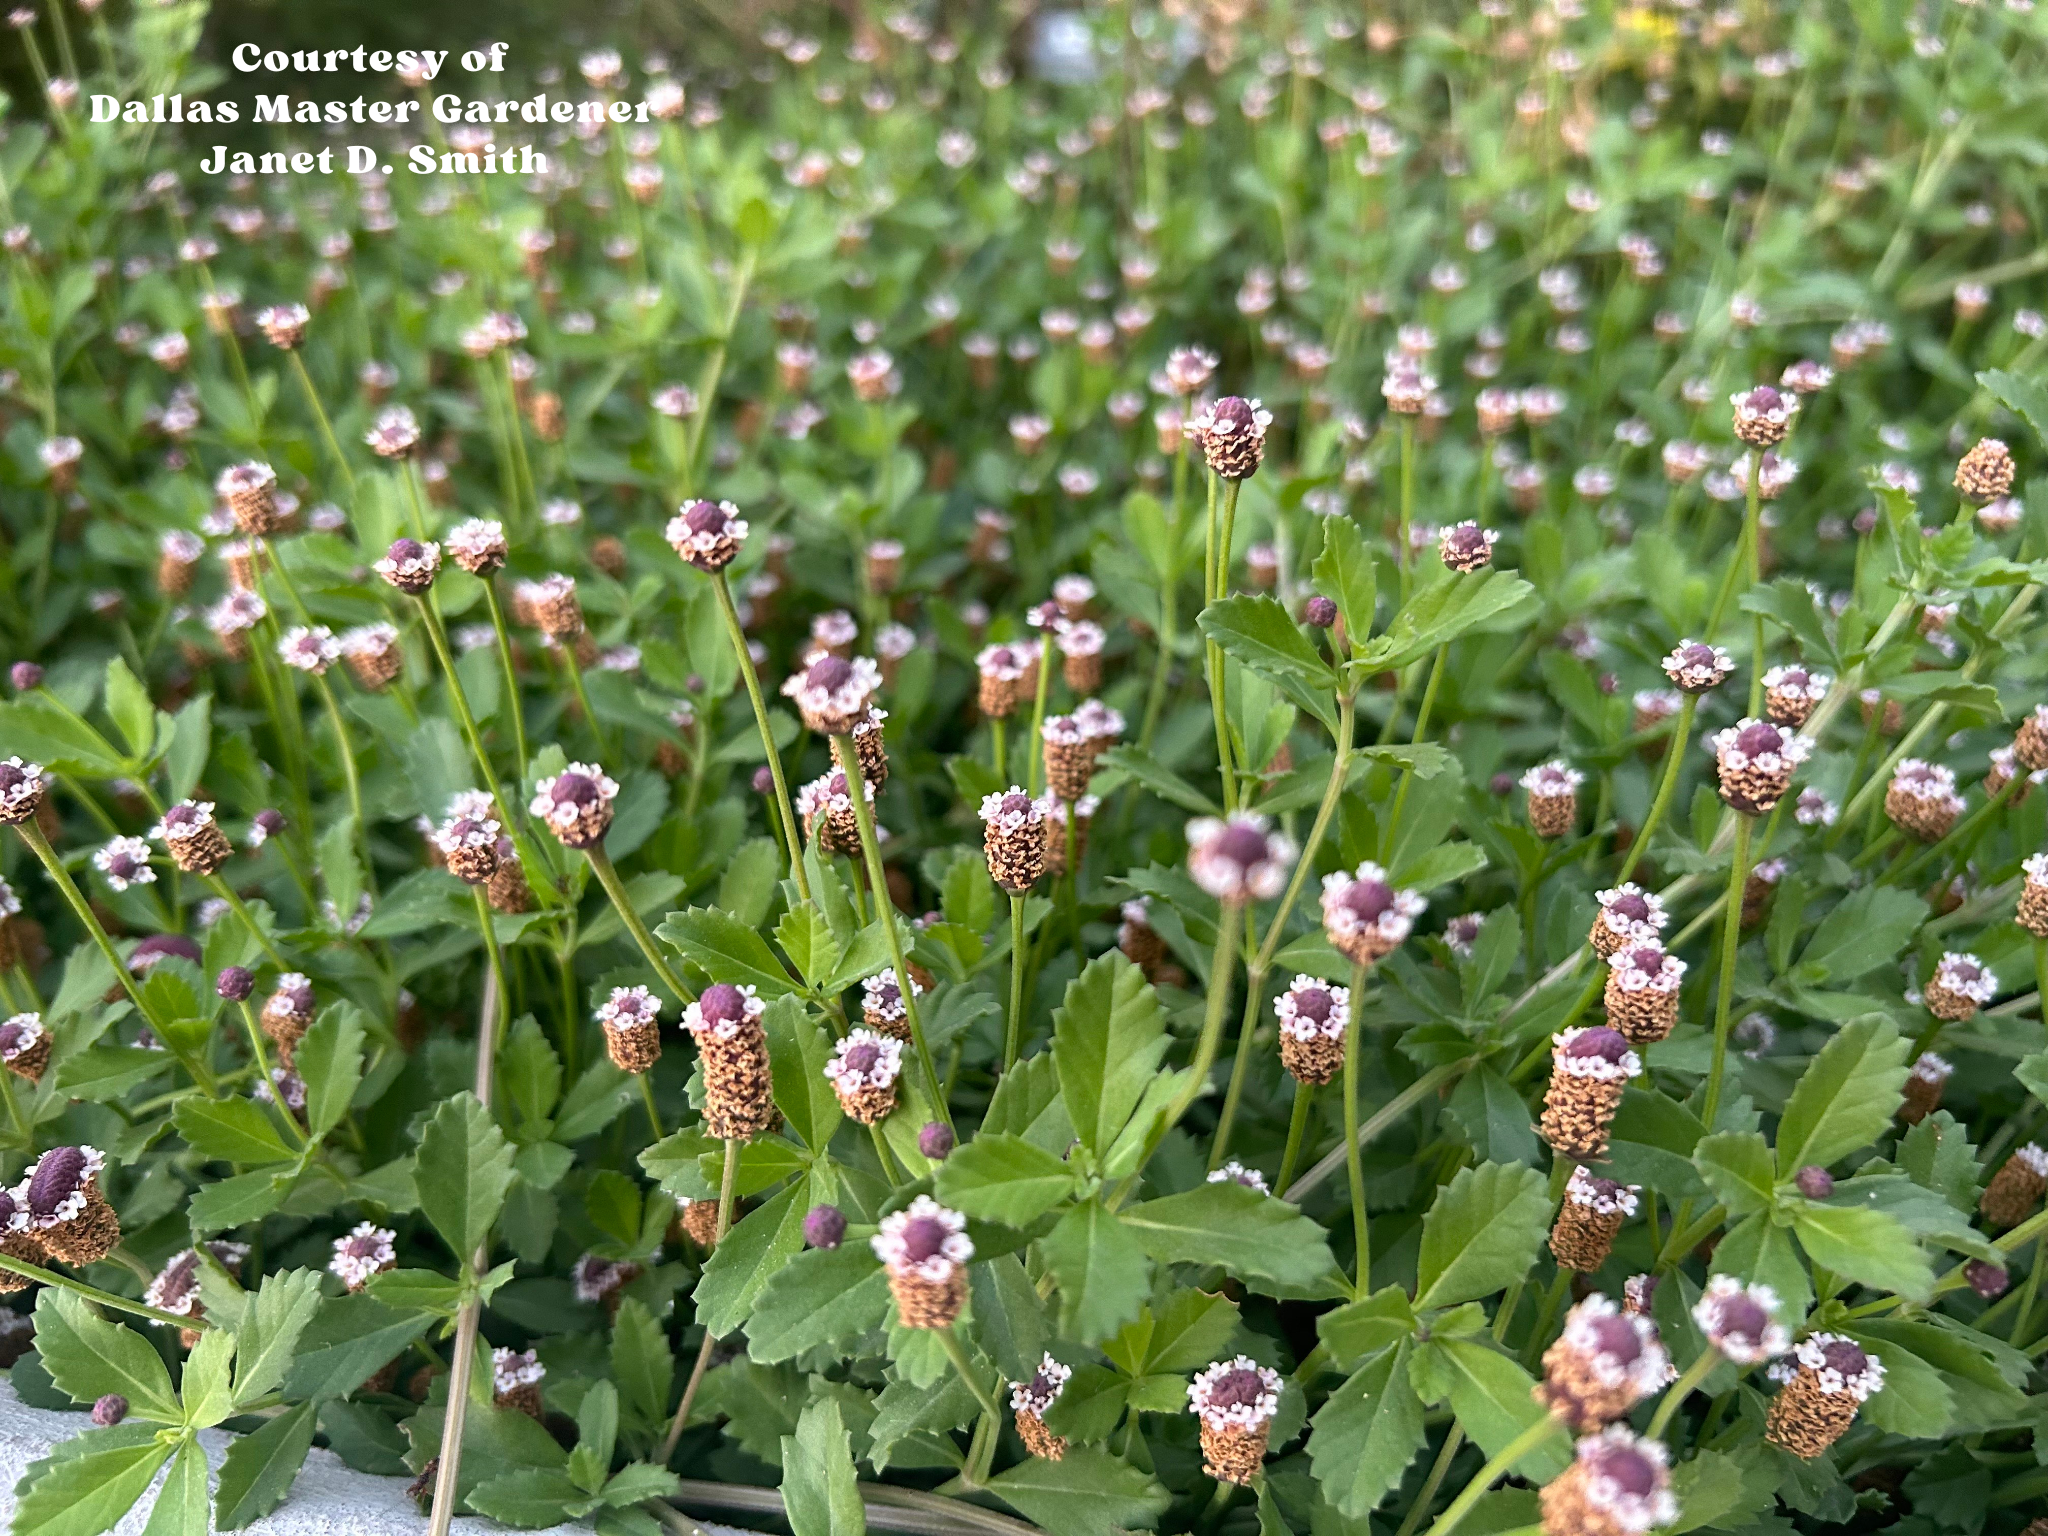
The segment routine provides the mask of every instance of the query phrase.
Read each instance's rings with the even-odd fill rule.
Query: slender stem
[[[1547,1413],[1526,1428],[1490,1459],[1430,1527],[1428,1536],[1450,1536],[1495,1480],[1505,1473],[1526,1455],[1563,1430],[1561,1422],[1553,1415]]]
[[[8,1118],[14,1128],[22,1150],[26,1152],[33,1150],[33,1128],[23,1114],[11,1080],[14,1075],[11,1070],[0,1069],[0,1100],[4,1100]],[[10,996],[8,1007],[12,1010],[13,1004]]]
[[[272,1083],[271,1069],[255,1011],[245,998],[239,1005],[239,1010],[256,1067],[259,1081],[267,1085]],[[274,1094],[271,1102],[277,1118],[286,1126],[292,1139],[302,1148],[307,1144],[307,1138],[297,1119]]]
[[[1212,1171],[1221,1165],[1226,1154],[1252,1056],[1251,1044],[1263,995],[1263,974],[1248,974],[1247,993],[1234,1060],[1216,1130],[1213,1137],[1208,1167]]]
[[[447,1403],[442,1426],[438,1473],[434,1487],[429,1536],[446,1536],[454,1514],[474,1357],[480,1321],[481,1300],[473,1295],[461,1304],[450,1362]],[[475,1095],[486,1111],[491,1107],[494,1078],[495,1050],[503,999],[502,974],[488,908],[478,890],[477,901],[491,957],[479,1010],[479,1045],[475,1079]],[[468,1277],[473,1283],[489,1268],[489,1241],[487,1237],[468,1258]]]
[[[1412,519],[1415,453],[1414,449],[1415,419],[1412,415],[1403,414],[1400,426],[1400,495],[1396,554],[1401,599],[1406,601],[1411,582],[1410,532]]]
[[[182,1316],[163,1311],[92,1286],[67,1276],[5,1254],[0,1254],[0,1268],[41,1284],[69,1290],[100,1305],[171,1327],[204,1330],[212,1326],[203,1316]]]
[[[520,691],[514,664],[511,639],[494,581],[487,576],[482,583],[497,641],[502,670],[502,678],[514,733],[516,754],[515,781],[523,784],[529,758]]]
[[[1459,1076],[1477,1062],[1475,1058],[1433,1066],[1361,1124],[1348,1141],[1362,1147],[1400,1119],[1417,1104]],[[1336,1148],[1314,1165],[1285,1192],[1297,1201],[1333,1174],[1346,1160],[1347,1148]],[[1354,997],[1354,1012],[1359,1005]]]
[[[1454,1422],[1447,1431],[1439,1454],[1398,1531],[1396,1536],[1412,1536],[1431,1506],[1453,1462],[1464,1444],[1464,1433],[1461,1425]]]
[[[606,743],[602,727],[588,696],[581,667],[576,658],[574,639],[562,640],[558,651],[570,680],[575,699],[600,751],[606,750]]]
[[[1276,953],[1288,918],[1310,874],[1346,783],[1353,751],[1355,696],[1347,695],[1339,699],[1339,719],[1335,737],[1335,754],[1324,794],[1293,873],[1272,918],[1265,937],[1250,968],[1262,982]]]
[[[486,951],[489,985],[485,1001],[502,1004],[505,996],[505,987],[503,954],[495,931],[493,913],[482,885],[472,885],[471,890],[481,937]],[[503,1026],[502,1006],[484,1010],[480,1020],[479,1047],[484,1058],[494,1060]],[[486,1068],[480,1059],[478,1071],[479,1098],[488,1106],[490,1095],[484,1081]]]
[[[1751,588],[1761,586],[1761,533],[1760,484],[1762,476],[1762,449],[1754,453],[1754,461],[1747,476],[1747,502],[1744,547],[1747,553],[1747,574]],[[1763,614],[1752,614],[1753,644],[1753,662],[1749,683],[1748,714],[1753,717],[1762,713],[1765,636]]]
[[[685,1006],[696,996],[676,975],[661,954],[658,947],[634,908],[602,843],[584,850],[591,867],[636,944],[665,987]]]
[[[802,854],[802,846],[780,755],[774,741],[765,701],[724,571],[714,574],[713,583],[757,723],[765,758],[771,772],[777,806],[791,860],[792,875],[802,900],[808,905],[812,899]]]
[[[1691,732],[1699,696],[1688,693],[1683,695],[1677,720],[1667,747],[1667,759],[1656,796],[1642,827],[1632,841],[1617,878],[1617,884],[1626,883],[1642,859],[1673,798],[1683,762],[1690,745]]]
[[[1029,736],[1026,743],[1027,761],[1027,789],[1033,797],[1037,796],[1043,771],[1042,731],[1047,708],[1054,641],[1053,631],[1049,626],[1042,636]],[[999,768],[998,779],[1004,778]]]
[[[997,715],[990,718],[992,753],[992,769],[996,780],[999,784],[1008,782],[1006,739],[1006,722],[1003,716]]]
[[[358,765],[346,726],[331,686],[324,675],[315,672],[314,679],[338,742],[350,806],[364,863],[364,873],[373,893],[376,889],[374,867],[370,854],[368,832],[363,806]]]
[[[1665,1392],[1648,1426],[1647,1438],[1655,1440],[1661,1437],[1670,1421],[1688,1396],[1696,1390],[1721,1360],[1720,1354],[1710,1345]]]
[[[955,1370],[973,1394],[984,1412],[1000,1420],[1000,1411],[988,1389],[975,1371],[951,1325],[934,1330]]]
[[[1024,895],[1013,891],[1010,895],[1011,950],[1009,1008],[1006,1030],[1003,1066],[1006,1072],[1018,1059],[1021,1049],[1023,1031],[1024,955]]]
[[[203,876],[205,882],[217,896],[225,901],[271,962],[282,970],[290,967],[271,939],[256,922],[253,915],[241,898],[228,883],[217,874]]]
[[[1242,902],[1224,902],[1221,907],[1216,941],[1207,986],[1207,1005],[1204,1024],[1186,1088],[1171,1106],[1161,1131],[1177,1123],[1202,1092],[1217,1053],[1230,994],[1239,935],[1245,915]]]
[[[1429,722],[1447,660],[1448,642],[1437,647],[1411,738],[1411,745],[1418,745],[1426,740]],[[1414,776],[1413,768],[1404,766],[1383,840],[1384,858],[1391,859],[1393,847],[1401,825],[1402,814]]]
[[[16,830],[41,861],[78,919],[99,948],[113,970],[117,981],[137,1011],[161,1041],[170,1043],[164,1024],[151,1012],[125,963],[66,869],[32,819],[18,824]]]
[[[1219,758],[1219,772],[1223,804],[1226,811],[1236,810],[1237,790],[1231,764],[1231,749],[1227,722],[1225,657],[1220,646],[1212,639],[1205,641],[1205,656],[1213,725]],[[1216,597],[1218,558],[1216,552],[1218,532],[1217,501],[1217,476],[1209,476],[1208,543],[1205,601],[1214,601]]]
[[[687,1423],[690,1412],[708,1366],[708,1361],[716,1342],[715,1336],[707,1326],[684,1391],[664,1436],[657,1464],[665,1466],[672,1456]],[[714,1246],[730,1229],[739,1160],[739,1140],[727,1137],[724,1146],[718,1221]]]
[[[698,411],[689,428],[685,462],[686,494],[694,494],[695,477],[703,439],[714,411],[716,392],[726,360],[729,344],[758,260],[758,251],[750,245],[742,253],[725,319],[712,353],[701,375],[697,391]]]
[[[643,1071],[636,1074],[640,1093],[653,1135],[657,1141],[666,1135],[652,1088],[650,1071]]]
[[[1354,1228],[1354,1292],[1362,1296],[1369,1289],[1371,1253],[1368,1212],[1362,1165],[1362,1143],[1359,1133],[1357,1090],[1358,1086],[1361,1025],[1367,965],[1354,963],[1347,1014],[1342,1082],[1345,1140],[1344,1155]]]
[[[850,736],[836,735],[830,738],[835,758],[851,790],[849,797],[856,815],[862,851],[876,907],[876,920],[884,927],[912,1041],[923,1070],[935,1114],[950,1127],[952,1120],[935,1062],[924,1033],[894,907],[890,899],[872,813]]]
[[[355,499],[356,488],[354,475],[336,437],[331,423],[299,351],[294,347],[288,353],[302,390],[315,417],[327,448],[341,474],[351,502]]]
[[[1296,1084],[1288,1132],[1279,1172],[1273,1186],[1276,1195],[1283,1196],[1289,1191],[1293,1175],[1301,1152],[1313,1098],[1313,1086],[1299,1080]]]
[[[1747,816],[1738,817],[1735,847],[1723,916],[1718,997],[1716,1004],[1713,1058],[1703,1107],[1702,1122],[1712,1128],[1722,1092],[1731,1024],[1736,955],[1740,940],[1741,896],[1747,876],[1753,820]]]

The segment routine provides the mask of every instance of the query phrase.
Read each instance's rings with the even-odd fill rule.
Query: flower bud
[[[808,1210],[803,1223],[803,1236],[807,1246],[819,1249],[836,1249],[843,1240],[847,1224],[845,1216],[835,1205],[819,1204]]]
[[[1834,1188],[1834,1179],[1826,1169],[1817,1165],[1806,1165],[1799,1169],[1795,1177],[1795,1183],[1801,1194],[1815,1200],[1825,1199],[1832,1195]]]
[[[44,669],[38,664],[31,661],[20,661],[13,664],[10,674],[12,685],[17,692],[28,692],[40,687],[44,679]]]
[[[250,970],[239,966],[225,967],[219,974],[216,983],[217,994],[226,1001],[239,1002],[247,999],[253,993],[254,977]]]
[[[923,1126],[919,1132],[918,1145],[920,1153],[928,1159],[942,1160],[950,1154],[955,1144],[955,1133],[951,1127],[940,1121],[932,1121]]]
[[[1308,599],[1303,611],[1304,620],[1313,627],[1326,630],[1333,627],[1338,617],[1337,604],[1329,597],[1318,594]]]
[[[116,1393],[108,1393],[98,1398],[92,1407],[91,1418],[96,1426],[104,1428],[118,1424],[127,1416],[130,1404],[125,1397]]]

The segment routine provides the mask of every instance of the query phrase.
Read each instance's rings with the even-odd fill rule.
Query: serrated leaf
[[[1157,1261],[1217,1265],[1241,1280],[1270,1282],[1283,1287],[1310,1287],[1333,1268],[1325,1230],[1290,1204],[1228,1179],[1127,1207],[1120,1213],[1122,1223],[1146,1253]]]
[[[1151,1527],[1168,1506],[1170,1497],[1156,1479],[1125,1461],[1089,1446],[1073,1446],[1060,1462],[1031,1458],[993,1477],[987,1485],[993,1493],[1043,1530],[1065,1536],[1120,1536],[1123,1531]]]
[[[1527,1275],[1548,1230],[1551,1213],[1547,1179],[1532,1167],[1489,1163],[1461,1170],[1438,1194],[1422,1225],[1415,1304],[1422,1308],[1446,1307],[1491,1295]]]
[[[694,1297],[698,1321],[719,1337],[738,1330],[745,1324],[756,1299],[779,1269],[803,1247],[803,1220],[812,1198],[809,1178],[799,1180],[738,1221],[714,1249],[697,1284]]]
[[[1826,1166],[1878,1139],[1892,1123],[1908,1071],[1909,1046],[1887,1018],[1867,1018],[1844,1025],[1812,1060],[1788,1099],[1777,1130],[1778,1173],[1788,1179],[1806,1165]]]
[[[610,1356],[613,1377],[617,1384],[623,1412],[644,1426],[659,1427],[667,1417],[675,1367],[667,1335],[638,1297],[624,1297],[613,1325]]]
[[[1333,732],[1337,721],[1333,703],[1338,677],[1284,608],[1272,597],[1238,595],[1211,602],[1197,616],[1202,632],[1236,662],[1272,683],[1298,707],[1311,713]]]
[[[1693,1162],[1702,1179],[1732,1214],[1738,1217],[1769,1208],[1775,1197],[1775,1181],[1770,1147],[1759,1132],[1725,1132],[1703,1138],[1694,1151]]]
[[[1075,1190],[1074,1172],[1064,1160],[1018,1136],[983,1133],[955,1151],[939,1167],[934,1193],[943,1203],[970,1216],[1019,1227],[1026,1226]]]
[[[1817,980],[1839,985],[1858,978],[1878,966],[1893,961],[1906,950],[1911,936],[1928,915],[1927,905],[1919,896],[1887,886],[1872,886],[1848,895],[1821,923],[1798,960],[1799,969],[1812,968]]]
[[[1155,993],[1140,970],[1119,952],[1095,958],[1067,988],[1060,1008],[1055,1012],[1052,1054],[1069,1117],[1078,1139],[1098,1155],[1107,1150],[1130,1119],[1168,1046],[1164,1018]]]
[[[1040,1253],[1059,1290],[1061,1333],[1085,1343],[1106,1338],[1137,1317],[1151,1290],[1151,1263],[1138,1238],[1096,1200],[1087,1200],[1068,1210],[1040,1242]]]
[[[232,1409],[233,1399],[230,1387],[231,1370],[236,1344],[234,1335],[221,1327],[205,1331],[186,1359],[180,1382],[186,1424],[192,1428],[210,1428],[224,1420]]]
[[[1369,641],[1375,619],[1378,574],[1374,557],[1361,530],[1348,516],[1323,518],[1324,543],[1310,570],[1316,591],[1333,599],[1343,620],[1350,645],[1355,648]]]
[[[655,933],[716,982],[754,986],[765,1001],[798,989],[759,932],[717,908],[695,907],[669,915]]]
[[[832,1055],[832,1038],[797,997],[778,998],[765,1009],[761,1022],[768,1042],[774,1099],[788,1124],[813,1154],[822,1154],[845,1117],[836,1096],[822,1071]]]
[[[473,1094],[466,1092],[442,1104],[422,1134],[416,1173],[421,1212],[458,1257],[465,1260],[486,1240],[512,1178],[514,1148]]]
[[[195,1438],[182,1443],[160,1488],[141,1536],[210,1536],[211,1530],[208,1490],[208,1464],[205,1451]]]
[[[294,1161],[296,1154],[285,1144],[273,1120],[262,1107],[245,1098],[211,1099],[191,1095],[179,1100],[171,1116],[177,1133],[203,1158],[242,1164],[270,1164]]]
[[[247,1407],[276,1389],[296,1354],[300,1338],[318,1310],[321,1298],[319,1276],[312,1270],[279,1271],[265,1276],[259,1288],[247,1299],[238,1329],[234,1399],[237,1407]]]
[[[238,1437],[230,1445],[222,1466],[217,1494],[217,1523],[220,1529],[238,1529],[269,1513],[285,1500],[313,1442],[318,1404],[309,1400],[290,1407],[249,1435]]]
[[[1895,1216],[1873,1209],[1825,1206],[1807,1202],[1793,1212],[1793,1232],[1813,1261],[1850,1280],[1915,1301],[1925,1301],[1932,1291],[1934,1278],[1931,1262],[1913,1234]]]
[[[150,1437],[137,1440],[136,1432],[146,1427],[122,1425],[110,1430],[93,1431],[57,1448],[52,1455],[29,1465],[18,1489],[11,1530],[14,1536],[97,1536],[113,1527],[140,1500],[174,1449]]]
[[[1543,1412],[1532,1398],[1534,1381],[1519,1364],[1490,1345],[1470,1339],[1436,1340],[1418,1349],[1416,1358],[1433,1357],[1434,1368],[1444,1377],[1452,1410],[1475,1443],[1490,1457],[1497,1454],[1541,1417]],[[1563,1471],[1569,1460],[1569,1441],[1561,1431],[1525,1454],[1514,1466],[1520,1475],[1538,1482],[1546,1481]]]
[[[891,1297],[885,1273],[866,1244],[848,1244],[837,1249],[801,1251],[768,1280],[755,1303],[747,1331],[749,1352],[755,1361],[770,1363],[793,1358],[817,1348],[841,1348],[885,1323]]]
[[[864,1536],[866,1523],[848,1436],[838,1402],[830,1397],[812,1401],[801,1413],[795,1434],[784,1438],[782,1491],[786,1516],[795,1536]]]
[[[1325,1401],[1312,1420],[1308,1454],[1325,1499],[1351,1520],[1366,1518],[1397,1483],[1425,1441],[1424,1406],[1412,1386],[1407,1365],[1412,1346],[1404,1339],[1364,1364]]]
[[[366,1029],[361,1012],[352,1004],[340,1003],[323,1010],[300,1042],[293,1063],[306,1085],[305,1119],[310,1134],[317,1138],[338,1124],[347,1111],[362,1078]]]
[[[100,1317],[86,1300],[68,1289],[49,1287],[38,1292],[34,1311],[36,1345],[45,1371],[74,1401],[89,1405],[108,1393],[127,1398],[133,1417],[174,1425],[182,1424],[185,1416],[160,1355],[138,1332]]]

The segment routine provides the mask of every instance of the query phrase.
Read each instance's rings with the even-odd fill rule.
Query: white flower
[[[965,1233],[966,1217],[942,1206],[929,1195],[919,1195],[908,1208],[883,1218],[879,1232],[869,1241],[874,1254],[889,1270],[937,1284],[944,1283],[973,1257],[975,1247]]]
[[[352,1290],[359,1289],[373,1275],[395,1263],[395,1230],[378,1228],[374,1223],[364,1221],[347,1235],[333,1241],[333,1253],[328,1268]]]
[[[1257,1430],[1277,1415],[1282,1382],[1278,1373],[1241,1354],[1232,1360],[1214,1363],[1196,1375],[1188,1387],[1189,1409],[1211,1430]]]
[[[147,842],[138,837],[118,836],[92,854],[92,862],[106,879],[109,886],[117,892],[127,890],[130,886],[154,883],[156,876],[149,863],[151,851]]]
[[[326,626],[295,626],[279,640],[278,654],[286,666],[317,676],[323,674],[342,654],[341,645]]]

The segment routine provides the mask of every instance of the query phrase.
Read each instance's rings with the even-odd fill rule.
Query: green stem
[[[1221,1165],[1226,1154],[1252,1056],[1251,1045],[1263,994],[1263,974],[1248,975],[1247,994],[1234,1061],[1211,1149],[1208,1167],[1212,1171]]]
[[[1160,1135],[1179,1121],[1203,1090],[1218,1050],[1230,994],[1238,940],[1245,914],[1243,903],[1225,902],[1221,908],[1217,929],[1217,939],[1207,984],[1207,1004],[1204,1023],[1187,1085],[1170,1108]]]
[[[1739,946],[1742,892],[1747,876],[1753,820],[1744,814],[1738,818],[1730,879],[1723,914],[1719,984],[1716,1006],[1713,1056],[1701,1119],[1709,1128],[1713,1126],[1723,1087],[1731,1023],[1737,950]]]
[[[1000,1410],[988,1389],[975,1372],[952,1326],[948,1326],[934,1330],[956,1372],[971,1391],[984,1412],[1000,1420]]]
[[[1309,1084],[1297,1081],[1296,1085],[1288,1132],[1279,1172],[1273,1186],[1276,1195],[1284,1197],[1289,1189],[1301,1152],[1313,1097],[1313,1087]]]
[[[1010,896],[1011,939],[1009,1013],[1006,1026],[1003,1066],[1005,1073],[1017,1062],[1021,1049],[1023,1029],[1024,931],[1024,894],[1013,892]]]
[[[1361,1026],[1367,965],[1354,963],[1347,1014],[1342,1082],[1345,1141],[1344,1155],[1354,1228],[1354,1294],[1365,1295],[1370,1286],[1371,1247],[1358,1118],[1358,1084]]]
[[[491,620],[496,634],[504,687],[515,739],[516,758],[515,781],[523,785],[529,759],[520,691],[513,660],[512,643],[494,580],[487,576],[482,583]]]
[[[0,1254],[0,1268],[41,1284],[68,1290],[100,1305],[170,1327],[203,1331],[212,1326],[203,1316],[183,1316],[166,1312],[97,1288],[61,1274],[4,1254]]]
[[[1687,1397],[1702,1384],[1722,1358],[1710,1345],[1665,1392],[1648,1426],[1647,1439],[1659,1439]]]
[[[792,875],[803,903],[810,904],[812,897],[804,865],[801,842],[780,755],[775,744],[765,702],[725,573],[721,570],[712,577],[739,669],[746,686],[773,783],[777,807],[791,859]]]
[[[693,1403],[703,1380],[717,1338],[707,1327],[684,1391],[664,1437],[657,1464],[666,1467],[686,1426]],[[735,1139],[724,1140],[724,1149],[718,1222],[716,1239],[722,1241],[729,1228],[736,1187],[740,1143]]]
[[[754,272],[759,252],[749,245],[742,255],[725,319],[712,353],[700,378],[698,390],[698,411],[689,428],[685,462],[686,494],[695,495],[695,477],[703,439],[714,411],[716,393],[726,360],[730,340]]]
[[[78,919],[99,948],[113,970],[117,981],[137,1011],[161,1041],[170,1043],[164,1024],[151,1012],[125,963],[57,855],[32,819],[18,824],[16,830],[41,861]],[[205,1081],[195,1072],[195,1081]]]
[[[319,426],[324,442],[342,476],[350,501],[354,501],[356,490],[354,475],[343,452],[299,350],[295,348],[288,353],[302,390]]]
[[[1689,693],[1683,695],[1679,713],[1667,749],[1667,759],[1656,796],[1642,827],[1632,841],[1617,878],[1617,884],[1626,883],[1642,859],[1674,796],[1684,758],[1690,746],[1691,732],[1699,697]]]
[[[835,735],[830,739],[836,761],[846,779],[859,830],[862,851],[876,905],[876,918],[884,927],[912,1041],[926,1079],[926,1086],[933,1101],[933,1113],[950,1128],[952,1121],[935,1062],[922,1027],[896,913],[891,903],[872,813],[850,736]]]
[[[1406,601],[1412,579],[1410,546],[1414,485],[1414,460],[1415,417],[1403,414],[1400,425],[1400,496],[1396,555],[1401,598]]]
[[[228,883],[217,874],[203,876],[205,882],[217,896],[225,901],[271,962],[281,970],[289,969],[289,965],[270,937],[262,930],[241,898]],[[342,914],[344,921],[349,914]]]
[[[635,910],[602,843],[584,850],[593,871],[628,931],[664,986],[685,1006],[696,996],[680,979],[662,956],[652,936]]]
[[[1053,631],[1049,626],[1042,636],[1030,730],[1026,745],[1027,757],[1027,790],[1034,798],[1038,795],[1043,769],[1042,731],[1047,708],[1054,643]],[[997,776],[999,780],[1004,776],[999,768]]]
[[[245,998],[238,1006],[260,1083],[272,1084],[269,1062],[255,1011]],[[280,1097],[273,1095],[272,1104],[277,1119],[283,1122],[293,1140],[302,1148],[307,1145],[307,1138],[297,1119],[283,1103]]]
[[[351,811],[364,864],[364,874],[374,895],[376,889],[374,867],[371,859],[368,832],[363,806],[358,765],[348,732],[331,687],[324,675],[315,672],[314,680],[337,738]]]
[[[1553,1415],[1547,1413],[1526,1428],[1490,1459],[1430,1527],[1428,1536],[1450,1536],[1495,1481],[1529,1453],[1563,1430],[1561,1422]]]
[[[1396,1536],[1412,1536],[1427,1513],[1464,1442],[1463,1427],[1454,1422],[1447,1431],[1439,1454],[1398,1531]]]

